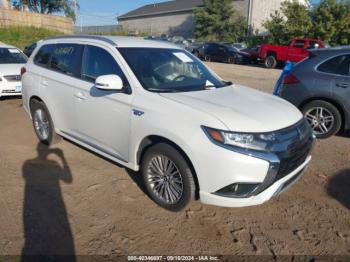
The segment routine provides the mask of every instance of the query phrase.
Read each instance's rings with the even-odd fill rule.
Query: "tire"
[[[204,57],[204,61],[209,62],[211,62],[211,56],[209,55],[205,55]]]
[[[142,175],[146,190],[151,199],[160,206],[170,211],[176,212],[185,208],[195,197],[195,184],[192,172],[187,162],[181,154],[173,147],[165,143],[160,143],[153,146],[146,151],[142,160],[141,169]],[[167,163],[165,170],[168,169],[168,173],[172,172],[174,176],[163,176],[164,169],[163,168],[165,163]]]
[[[272,69],[276,68],[276,67],[278,63],[275,57],[273,56],[267,56],[264,62],[266,68]]]
[[[54,125],[50,114],[47,108],[43,102],[35,100],[34,99],[31,103],[31,111],[33,127],[36,135],[41,143],[45,144],[46,145],[52,145],[57,143],[62,139],[55,132]]]
[[[315,100],[305,105],[302,109],[303,114],[311,126],[314,131],[315,137],[322,139],[330,137],[336,134],[340,131],[342,124],[342,118],[341,114],[337,108],[332,104],[326,101],[320,100]]]
[[[233,57],[229,57],[228,59],[228,63],[231,64],[236,64],[235,58]]]

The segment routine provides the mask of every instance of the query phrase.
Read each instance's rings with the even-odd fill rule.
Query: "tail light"
[[[23,76],[26,72],[26,68],[24,66],[23,68],[22,66],[20,74],[22,78]]]
[[[300,83],[299,79],[297,79],[293,74],[289,74],[285,76],[284,77],[282,81],[282,85],[287,85],[296,84]]]

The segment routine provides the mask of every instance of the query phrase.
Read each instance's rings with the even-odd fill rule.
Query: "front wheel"
[[[171,211],[178,211],[186,207],[191,200],[194,199],[195,193],[195,185],[192,172],[187,162],[181,154],[173,147],[165,143],[160,143],[148,149],[145,154],[142,163],[142,174],[145,186],[148,193],[152,200],[162,207]]]
[[[311,102],[307,104],[302,108],[302,112],[313,130],[316,137],[319,138],[327,138],[332,136],[338,133],[341,127],[342,123],[342,118],[340,113],[338,109],[332,104],[328,102],[320,100],[316,100]]]

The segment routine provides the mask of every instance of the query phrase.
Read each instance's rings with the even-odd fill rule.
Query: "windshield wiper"
[[[180,90],[172,89],[160,89],[154,88],[150,88],[146,90],[153,92],[166,93],[170,93],[181,92]]]

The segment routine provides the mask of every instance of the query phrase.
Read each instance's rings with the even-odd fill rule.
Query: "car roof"
[[[0,43],[0,48],[12,48],[19,49],[17,47],[5,44],[4,43]]]
[[[47,39],[42,42],[47,44],[48,42],[57,43],[78,42],[82,41],[87,42],[103,42],[118,47],[133,47],[154,48],[162,48],[181,49],[181,48],[169,42],[165,41],[160,41],[144,39],[140,37],[113,36],[97,36],[89,35],[85,36],[79,35],[75,35],[71,36],[64,36],[52,37]]]
[[[346,53],[350,53],[350,46],[337,46],[339,47],[322,48],[308,50],[312,53],[318,55],[322,55],[335,54],[340,53],[338,54]]]

